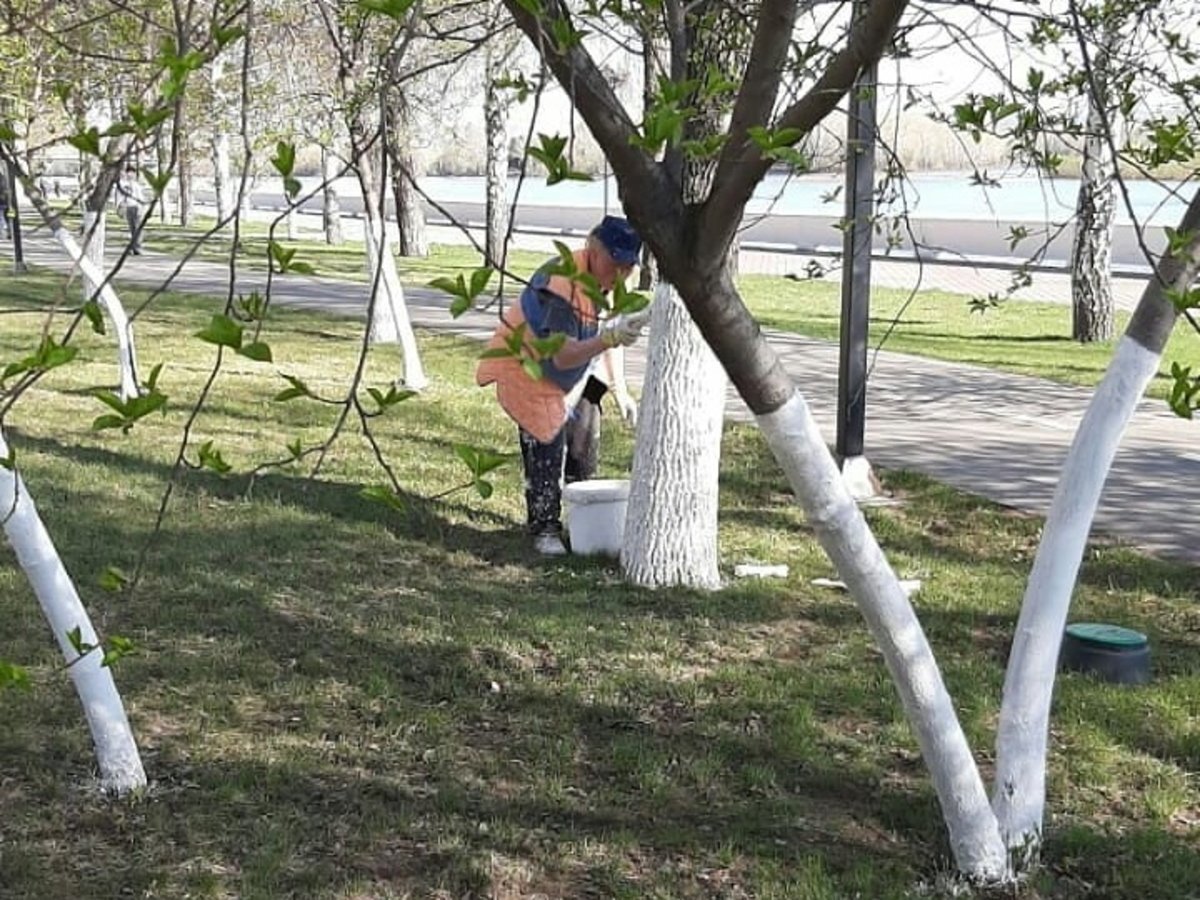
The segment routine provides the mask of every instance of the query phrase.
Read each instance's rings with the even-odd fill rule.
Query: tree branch
[[[561,53],[545,24],[554,20],[569,21],[569,15],[561,2],[547,2],[542,17],[532,15],[518,0],[504,0],[504,5],[565,90],[607,158],[622,187],[621,199],[628,214],[658,257],[663,249],[677,246],[681,210],[678,192],[673,190],[664,172],[645,152],[631,144],[630,139],[636,135],[636,128],[624,107],[587,50],[578,44]]]
[[[775,123],[777,129],[796,128],[805,136],[834,109],[853,84],[862,69],[880,58],[909,0],[875,0],[870,3],[851,31],[845,48],[836,55],[811,89],[783,112]],[[756,186],[766,174],[772,161],[762,156],[756,144],[739,135],[740,140],[730,140],[722,154],[712,193],[700,214],[697,231],[697,259],[723,259],[740,223],[742,213]],[[738,106],[747,89],[748,81],[739,92]]]
[[[798,0],[763,0],[745,73],[735,103],[728,131],[729,138],[718,162],[717,184],[728,169],[733,146],[745,146],[748,128],[758,125],[766,125],[771,114],[782,78],[783,68],[791,42],[791,37],[797,13]]]

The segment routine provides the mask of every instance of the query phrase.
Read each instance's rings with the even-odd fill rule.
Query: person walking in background
[[[129,252],[135,255],[141,255],[141,227],[144,198],[137,172],[131,165],[125,171],[116,188],[118,207],[122,210],[130,232]]]
[[[0,239],[7,240],[11,237],[11,232],[9,223],[10,189],[6,173],[0,168]]]
[[[497,384],[497,397],[503,409],[517,424],[525,478],[527,521],[537,552],[558,557],[567,551],[562,539],[561,505],[563,481],[585,480],[594,474],[598,458],[600,399],[610,387],[624,417],[632,423],[636,418],[636,406],[625,387],[622,348],[637,342],[650,310],[601,319],[592,300],[576,281],[553,270],[562,263],[557,257],[543,265],[530,280],[517,302],[505,311],[487,349],[504,349],[513,334],[524,326],[531,339],[563,334],[566,340],[554,356],[541,360],[542,377],[535,380],[523,369],[522,360],[507,354],[481,359],[476,375],[478,385]],[[641,250],[641,239],[625,219],[608,215],[590,232],[585,247],[573,253],[576,272],[592,276],[606,295],[629,276]]]

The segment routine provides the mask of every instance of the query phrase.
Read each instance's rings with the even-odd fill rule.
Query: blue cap
[[[621,265],[633,265],[638,262],[642,244],[641,238],[626,219],[614,216],[605,216],[599,224],[591,232],[603,245],[615,262]]]

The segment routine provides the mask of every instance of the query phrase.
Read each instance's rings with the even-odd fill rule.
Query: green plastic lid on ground
[[[1078,640],[1092,645],[1117,649],[1127,649],[1144,647],[1148,644],[1147,636],[1134,630],[1111,624],[1082,622],[1068,625],[1065,630],[1066,634]]]

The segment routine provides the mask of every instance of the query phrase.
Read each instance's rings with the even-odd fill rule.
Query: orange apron
[[[522,367],[520,359],[511,356],[480,359],[476,372],[477,385],[484,386],[495,383],[498,401],[506,413],[522,428],[542,443],[552,442],[565,425],[569,412],[566,400],[567,392],[548,377],[534,379]],[[567,300],[583,324],[593,326],[597,320],[595,307],[591,299],[571,280],[561,275],[551,275],[545,289]],[[523,324],[527,324],[522,305],[519,301],[506,309],[487,345],[488,350],[507,348],[507,340]],[[530,342],[538,336],[527,327],[522,355],[537,358]],[[583,248],[572,254],[579,271],[587,272],[587,251]]]

